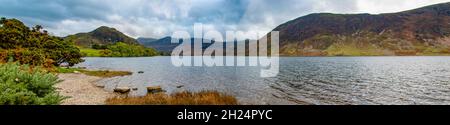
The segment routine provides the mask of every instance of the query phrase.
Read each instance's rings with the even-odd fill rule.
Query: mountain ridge
[[[136,39],[137,42],[142,45],[147,46],[147,44],[151,44],[149,43],[154,42],[160,39],[151,38],[141,37],[140,37]]]
[[[393,55],[416,55],[439,54],[447,54],[449,49],[450,41],[450,2],[440,4],[432,5],[396,13],[372,14],[343,14],[321,13],[315,13],[300,17],[277,26],[273,31],[280,31],[280,51],[281,55],[296,56],[334,56],[338,55],[347,56],[360,56]]]

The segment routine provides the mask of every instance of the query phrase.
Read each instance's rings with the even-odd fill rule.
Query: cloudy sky
[[[108,26],[113,27],[133,37],[146,37],[159,38],[170,35],[177,30],[184,30],[191,31],[194,23],[203,23],[205,30],[214,29],[223,32],[228,30],[241,31],[249,31],[268,32],[280,24],[298,17],[313,13],[325,12],[340,13],[370,13],[374,14],[383,13],[396,12],[433,4],[445,2],[450,2],[450,0],[0,0],[0,16],[10,18],[16,18],[22,20],[29,26],[38,24],[43,26],[51,33],[58,36],[63,36],[80,32],[88,32],[100,26]]]

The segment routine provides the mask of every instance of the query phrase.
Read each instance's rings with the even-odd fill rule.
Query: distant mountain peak
[[[96,29],[91,32],[95,32],[108,31],[110,31],[121,32],[117,30],[117,29],[106,26],[101,26]]]

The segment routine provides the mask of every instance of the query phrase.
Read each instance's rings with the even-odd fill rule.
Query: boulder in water
[[[118,87],[114,89],[114,92],[124,94],[128,93],[132,90],[128,87]]]
[[[147,92],[150,94],[158,93],[165,92],[160,86],[154,86],[152,87],[147,87]]]

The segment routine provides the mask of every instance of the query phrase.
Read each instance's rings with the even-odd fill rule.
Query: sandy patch
[[[95,86],[95,83],[103,78],[99,78],[101,77],[88,76],[84,74],[75,74],[71,73],[73,74],[59,74],[58,77],[62,80],[64,80],[62,82],[57,84],[56,86],[61,95],[71,97],[65,100],[64,100],[62,105],[101,105],[105,104],[106,99],[114,96],[114,94],[106,91],[102,88],[98,87]]]

